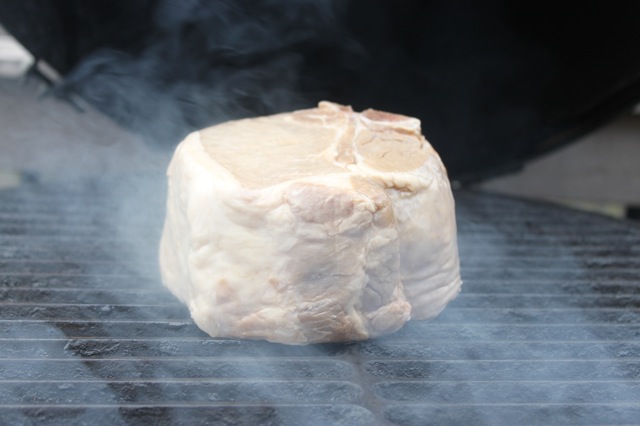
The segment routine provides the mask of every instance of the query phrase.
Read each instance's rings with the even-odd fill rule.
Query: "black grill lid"
[[[460,247],[464,284],[462,293],[435,321],[412,322],[390,337],[359,343],[292,347],[257,341],[209,338],[193,325],[187,310],[161,286],[156,273],[156,247],[163,214],[143,219],[133,216],[116,227],[110,218],[123,212],[112,203],[112,191],[106,187],[91,185],[61,188],[30,186],[0,191],[0,418],[7,424],[291,424],[401,424],[633,424],[640,419],[640,228],[631,224],[564,209],[473,192],[456,192]],[[141,256],[136,247],[147,247]],[[157,202],[140,198],[137,203]]]
[[[471,183],[519,167],[523,162],[573,140],[631,108],[640,98],[640,54],[636,46],[640,35],[640,2],[521,2],[494,0],[482,8],[473,0],[444,1],[402,0],[335,0],[294,2],[283,0],[240,2],[217,1],[121,0],[88,3],[82,0],[24,0],[0,2],[0,22],[38,58],[45,59],[66,78],[62,96],[72,91],[127,128],[137,132],[154,145],[174,146],[190,131],[233,118],[262,115],[313,106],[324,99],[352,105],[358,110],[371,107],[421,118],[425,134],[442,157],[452,179]]]

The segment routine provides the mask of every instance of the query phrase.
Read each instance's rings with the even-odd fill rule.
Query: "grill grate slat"
[[[163,196],[123,198],[108,186],[91,184],[49,188],[34,185],[0,191],[0,417],[9,424],[95,423],[100,424],[284,424],[363,425],[380,424],[423,425],[426,419],[435,424],[631,424],[640,419],[640,227],[558,207],[472,192],[456,193],[464,292],[434,321],[412,322],[391,336],[367,342],[290,347],[266,342],[209,338],[191,322],[188,311],[159,284],[156,258],[162,215],[142,217],[134,214],[118,225],[110,215],[118,201],[125,204],[117,215],[121,219],[151,203],[155,211],[162,211]]]
[[[349,352],[364,360],[380,359],[479,360],[525,360],[624,359],[640,359],[640,342],[632,340],[608,342],[595,340],[587,341],[475,341],[472,346],[466,341],[437,341],[437,344],[426,346],[423,341],[367,342],[352,346],[338,345],[324,345],[320,347],[307,347],[283,348],[259,342],[249,342],[233,340],[211,340],[176,338],[169,340],[157,339],[97,339],[93,338],[75,339],[58,338],[38,340],[38,350],[34,351],[34,340],[3,340],[0,349],[0,359],[47,359],[64,354],[69,358],[79,356],[83,359],[125,358],[134,356],[142,358],[213,357],[227,358],[248,357],[288,358],[341,357]]]

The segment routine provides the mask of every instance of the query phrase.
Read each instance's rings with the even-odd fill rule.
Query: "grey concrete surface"
[[[572,144],[529,163],[518,173],[493,179],[478,186],[490,191],[529,197],[528,198],[567,202],[581,206],[601,207],[607,212],[619,211],[626,205],[640,206],[640,115],[630,113],[612,122]]]
[[[47,95],[48,87],[37,79],[24,77],[30,54],[0,27],[0,186],[19,185],[21,174],[28,173],[44,180],[59,180],[110,175],[156,172],[166,167],[169,153],[151,149],[133,134],[122,129],[108,118],[86,105],[82,113],[68,103]]]
[[[46,95],[47,87],[36,79],[0,79],[0,179],[14,183],[16,174],[27,172],[46,180],[71,179],[109,175],[156,172],[166,167],[170,153],[158,151],[147,146],[133,134],[123,129],[102,114],[87,107],[84,112],[79,112],[70,104]]]

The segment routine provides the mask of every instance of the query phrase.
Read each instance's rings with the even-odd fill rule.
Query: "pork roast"
[[[160,261],[163,283],[188,307],[197,326],[212,336],[262,339],[289,344],[361,340],[395,331],[410,319],[426,319],[436,316],[459,291],[460,283],[454,204],[445,168],[436,152],[421,134],[419,119],[372,110],[356,113],[351,108],[323,101],[316,108],[251,119],[232,121],[190,134],[177,148],[168,170],[169,183],[166,219],[160,249]]]

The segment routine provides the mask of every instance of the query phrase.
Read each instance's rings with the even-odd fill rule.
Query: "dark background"
[[[125,0],[91,3],[80,0],[0,1],[0,23],[37,57],[46,61],[65,77],[53,90],[61,96],[74,92],[130,130],[142,135],[151,146],[172,147],[190,130],[229,119],[271,113],[311,106],[324,99],[352,105],[356,110],[373,107],[421,118],[424,133],[442,156],[452,178],[467,183],[519,167],[522,162],[572,140],[628,109],[640,96],[640,2],[557,2],[360,0],[338,1],[219,1]]]

